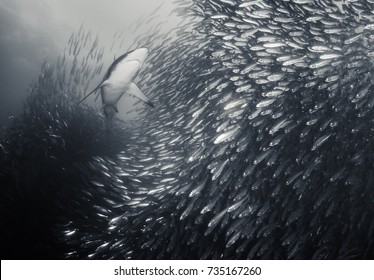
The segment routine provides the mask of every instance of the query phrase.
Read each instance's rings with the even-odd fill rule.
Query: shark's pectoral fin
[[[83,99],[79,101],[78,105],[82,102],[93,93],[97,91],[100,88],[108,84],[109,83],[108,80],[104,80],[103,82],[99,84],[96,88],[86,95]],[[95,97],[95,102],[97,98],[98,98],[99,94]]]
[[[133,83],[131,83],[128,88],[128,93],[140,99],[144,102],[151,106],[152,107],[154,107],[153,103],[149,101],[149,100],[137,86]]]
[[[101,94],[97,93],[94,100],[97,101],[97,100],[100,95]]]

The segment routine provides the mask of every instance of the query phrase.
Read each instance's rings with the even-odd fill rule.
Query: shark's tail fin
[[[106,118],[106,119],[110,120],[113,119],[114,115],[119,112],[118,111],[118,110],[116,106],[110,105],[104,105],[103,107],[103,111]]]

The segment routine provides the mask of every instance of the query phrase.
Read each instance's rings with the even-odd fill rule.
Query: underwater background
[[[3,129],[0,145],[1,219],[1,259],[340,259],[372,259],[374,255],[374,228],[373,115],[374,97],[372,73],[374,58],[374,1],[245,0],[180,0],[155,6],[128,24],[113,27],[110,32],[99,32],[85,23],[78,23],[57,58],[44,58],[36,80],[30,86],[21,113],[11,118]],[[95,102],[93,97],[78,105],[79,100],[99,84],[112,60],[132,48],[148,47],[149,55],[136,80],[137,84],[156,106],[151,108],[132,98],[121,98],[118,116],[110,122],[102,115],[100,100]],[[11,86],[2,88],[2,105],[11,98]],[[10,3],[1,1],[2,10]]]

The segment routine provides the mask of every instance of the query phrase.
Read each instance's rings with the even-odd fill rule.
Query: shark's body
[[[96,88],[80,101],[81,102],[98,89],[101,89],[101,94],[105,116],[111,117],[115,111],[118,112],[117,105],[120,98],[126,93],[130,94],[140,99],[152,107],[154,107],[153,105],[137,86],[133,82],[134,79],[143,65],[148,53],[148,49],[144,48],[139,48],[125,54],[116,59],[109,68],[103,80]]]

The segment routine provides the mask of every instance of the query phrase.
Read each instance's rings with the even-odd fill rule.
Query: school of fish
[[[2,224],[20,226],[13,212],[18,213],[16,200],[27,201],[22,191],[41,193],[33,203],[48,200],[47,206],[34,203],[37,210],[28,214],[34,222],[36,214],[44,218],[36,223],[48,225],[48,231],[40,229],[26,237],[10,228],[3,234],[12,240],[37,240],[32,250],[57,257],[100,259],[372,259],[374,255],[374,167],[374,146],[370,144],[374,136],[374,80],[371,72],[374,68],[374,1],[290,0],[209,0],[193,1],[179,0],[177,12],[182,21],[167,34],[152,29],[136,42],[136,46],[149,48],[148,57],[139,75],[138,85],[155,104],[155,109],[140,105],[135,108],[138,117],[130,122],[115,122],[108,129],[102,116],[88,105],[73,105],[88,91],[103,69],[105,49],[100,47],[99,40],[83,27],[70,38],[66,56],[72,58],[69,65],[65,56],[60,57],[55,66],[44,65],[41,77],[29,99],[23,118],[14,124],[0,148],[2,166],[13,166],[0,172],[0,178],[17,188],[5,188],[1,200],[3,213]],[[35,158],[23,156],[24,143],[37,156],[39,165],[51,168],[47,173],[31,164]],[[42,248],[44,243],[50,244],[54,251]],[[31,165],[39,172],[26,172]],[[40,100],[40,95],[49,97],[48,101]],[[29,188],[31,177],[36,187]],[[24,241],[22,246],[32,246]]]

